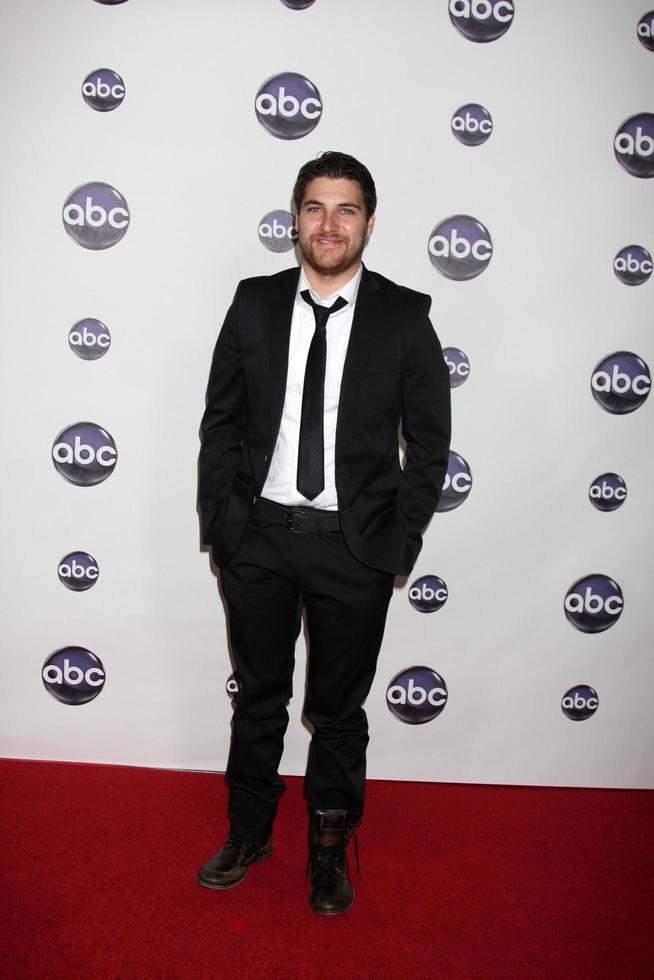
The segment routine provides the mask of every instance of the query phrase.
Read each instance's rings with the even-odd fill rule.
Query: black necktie
[[[326,325],[330,314],[346,306],[348,302],[339,296],[331,307],[325,307],[314,303],[309,290],[303,290],[301,296],[313,309],[315,321],[315,330],[308,353],[304,381],[299,440],[297,478],[297,489],[307,500],[312,500],[320,494],[324,488],[324,437],[323,433],[324,411],[324,390],[327,346],[326,337]]]

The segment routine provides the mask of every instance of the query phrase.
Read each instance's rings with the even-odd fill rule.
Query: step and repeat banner
[[[339,149],[359,157],[372,171],[379,193],[377,224],[365,256],[368,267],[433,297],[432,315],[450,372],[455,424],[444,493],[411,579],[397,583],[375,683],[366,706],[371,723],[370,776],[396,779],[621,787],[654,786],[653,754],[652,445],[654,178],[654,10],[635,0],[542,3],[536,0],[267,0],[237,4],[205,0],[32,0],[3,6],[3,178],[2,413],[3,755],[16,757],[224,770],[229,740],[233,675],[217,574],[200,542],[196,504],[198,433],[212,348],[238,280],[297,264],[290,192],[299,166],[325,149]],[[301,637],[283,772],[303,773],[309,737],[301,719],[306,650]]]

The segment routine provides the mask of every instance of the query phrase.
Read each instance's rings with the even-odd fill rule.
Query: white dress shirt
[[[290,336],[286,390],[280,428],[267,479],[262,491],[263,497],[287,506],[308,506],[325,510],[338,510],[338,502],[335,481],[335,446],[337,417],[342,374],[362,271],[361,265],[354,277],[333,295],[321,299],[310,286],[302,267],[293,312]],[[298,450],[304,379],[309,348],[315,331],[315,319],[313,310],[299,294],[308,288],[315,303],[330,307],[339,295],[346,300],[348,305],[331,314],[326,326],[327,350],[324,396],[324,462],[325,484],[323,491],[310,502],[297,489]]]

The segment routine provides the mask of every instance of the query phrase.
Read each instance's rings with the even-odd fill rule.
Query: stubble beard
[[[345,244],[345,250],[332,253],[329,249],[323,257],[318,246],[314,245],[313,238],[308,241],[299,238],[299,245],[304,263],[321,276],[328,277],[335,277],[350,269],[359,265],[365,245],[365,238],[353,245]]]

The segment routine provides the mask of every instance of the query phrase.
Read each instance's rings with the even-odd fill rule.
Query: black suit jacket
[[[395,574],[408,575],[422,545],[422,532],[436,508],[447,468],[450,433],[450,384],[439,341],[429,320],[430,297],[395,284],[364,268],[358,293],[340,391],[335,452],[336,482],[342,531],[350,551],[361,563]],[[201,426],[202,442],[199,465],[199,495],[204,543],[211,544],[217,565],[227,564],[237,550],[266,479],[281,420],[285,394],[291,320],[299,277],[298,267],[271,276],[248,279],[240,282],[215,347],[207,394],[207,405]],[[399,424],[406,443],[406,465],[400,467],[398,441]]]

